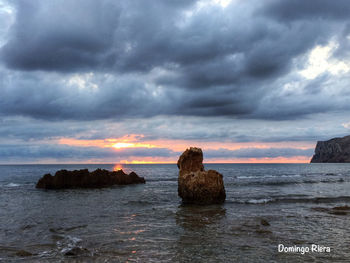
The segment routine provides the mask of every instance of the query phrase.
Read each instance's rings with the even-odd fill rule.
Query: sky
[[[281,163],[310,162],[317,141],[350,134],[350,1],[258,0],[241,1],[235,0],[157,0],[147,1],[127,0],[123,1],[105,0],[54,0],[46,1],[0,0],[0,164],[35,163],[174,163],[186,148],[194,146],[203,148],[205,162],[224,163]]]

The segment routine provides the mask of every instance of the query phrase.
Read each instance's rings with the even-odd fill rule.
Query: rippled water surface
[[[113,165],[42,165],[0,166],[0,261],[9,262],[178,262],[323,262],[331,261],[342,262],[350,262],[350,211],[334,212],[333,207],[350,205],[350,164],[216,164],[206,165],[206,169],[215,169],[224,175],[227,199],[224,205],[202,206],[182,206],[177,194],[177,165],[124,165],[123,169],[129,172],[132,170],[146,178],[146,184],[139,185],[119,186],[101,189],[47,190],[35,190],[35,183],[43,174],[61,169],[76,169],[87,168],[91,171],[97,168],[113,169]],[[286,254],[277,252],[277,244],[304,246],[308,246],[312,243],[331,247],[331,253]],[[270,225],[261,225],[261,219],[266,220]],[[70,251],[74,251],[73,255],[66,255]]]

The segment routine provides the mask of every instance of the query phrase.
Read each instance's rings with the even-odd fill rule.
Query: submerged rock
[[[344,136],[346,137],[338,138],[334,138],[330,140],[326,141],[318,141],[315,149],[315,153],[311,159],[311,163],[349,163],[350,161],[350,136]]]
[[[205,171],[203,164],[203,154],[200,148],[191,147],[191,148],[186,150],[180,157],[177,163],[179,169],[178,186],[178,194],[184,203],[203,204],[215,204],[224,203],[226,196],[223,180],[223,176],[215,170],[211,170]]]
[[[33,254],[27,251],[23,250],[20,250],[16,252],[16,255],[20,257],[26,257],[33,256]]]
[[[313,210],[319,212],[324,212],[329,214],[338,215],[348,215],[348,214],[350,211],[350,207],[346,205],[344,206],[337,206],[332,208],[318,207],[310,208]]]
[[[350,207],[346,205],[342,206],[339,206],[333,207],[333,210],[350,210]]]
[[[113,171],[113,172],[103,169],[98,169],[90,173],[87,168],[81,170],[76,170],[72,171],[62,170],[56,172],[54,176],[50,174],[46,174],[36,183],[36,188],[53,189],[80,188],[99,188],[106,187],[114,185],[121,185],[134,184],[145,183],[145,179],[143,177],[139,177],[136,173],[132,172],[129,175],[123,172],[123,170]]]
[[[89,250],[85,248],[78,247],[74,247],[70,249],[63,255],[68,256],[79,256],[84,255],[89,253]]]
[[[260,222],[261,225],[266,226],[270,226],[270,223],[265,219],[261,219]]]

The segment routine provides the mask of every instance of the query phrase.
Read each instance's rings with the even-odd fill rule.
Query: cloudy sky
[[[121,1],[107,0],[52,0],[48,1],[0,0],[0,163],[92,163],[175,162],[179,154],[189,146],[203,147],[206,162],[308,162],[312,155],[316,141],[350,134],[350,2],[346,0],[291,1],[261,0],[240,1],[236,0],[154,0],[150,1],[130,0]]]

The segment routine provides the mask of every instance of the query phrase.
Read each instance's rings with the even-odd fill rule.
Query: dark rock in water
[[[27,251],[23,250],[20,250],[16,252],[16,256],[22,257],[26,257],[33,256],[33,254]]]
[[[200,148],[191,147],[191,148],[186,150],[180,157],[177,163],[177,165],[180,170],[178,180],[178,194],[182,199],[184,203],[201,204],[215,204],[224,203],[226,196],[223,180],[223,176],[215,170],[211,170],[205,171],[203,164],[203,154]]]
[[[261,225],[266,226],[270,226],[270,224],[267,220],[263,219],[260,220]]]
[[[121,185],[134,184],[145,183],[145,179],[143,177],[139,177],[136,173],[132,172],[128,175],[121,170],[111,172],[107,170],[102,169],[98,169],[90,173],[87,168],[80,170],[76,170],[72,171],[62,170],[56,172],[54,176],[50,174],[46,174],[36,183],[36,188],[53,189],[80,188],[99,188],[106,187],[114,185]]]
[[[332,209],[335,210],[344,210],[342,211],[346,210],[344,211],[349,210],[350,210],[350,207],[346,205],[344,206],[337,206]]]
[[[339,215],[347,215],[347,212],[339,210],[333,210],[335,211],[331,211],[330,214]]]
[[[273,233],[269,230],[263,229],[257,229],[255,232],[259,234],[264,234],[262,235],[271,234]]]
[[[312,210],[320,212],[323,212],[334,215],[347,215],[350,209],[350,207],[346,205],[344,206],[337,206],[332,208],[316,207],[312,208]]]
[[[89,253],[89,250],[85,248],[75,247],[67,251],[64,255],[67,256],[78,256],[83,255]]]
[[[311,208],[311,209],[318,212],[322,212],[329,213],[330,209],[329,208],[319,207],[315,207]]]
[[[350,136],[346,136],[342,138],[334,138],[330,140],[326,141],[318,141],[315,149],[315,153],[311,159],[311,163],[349,163],[350,161]]]

